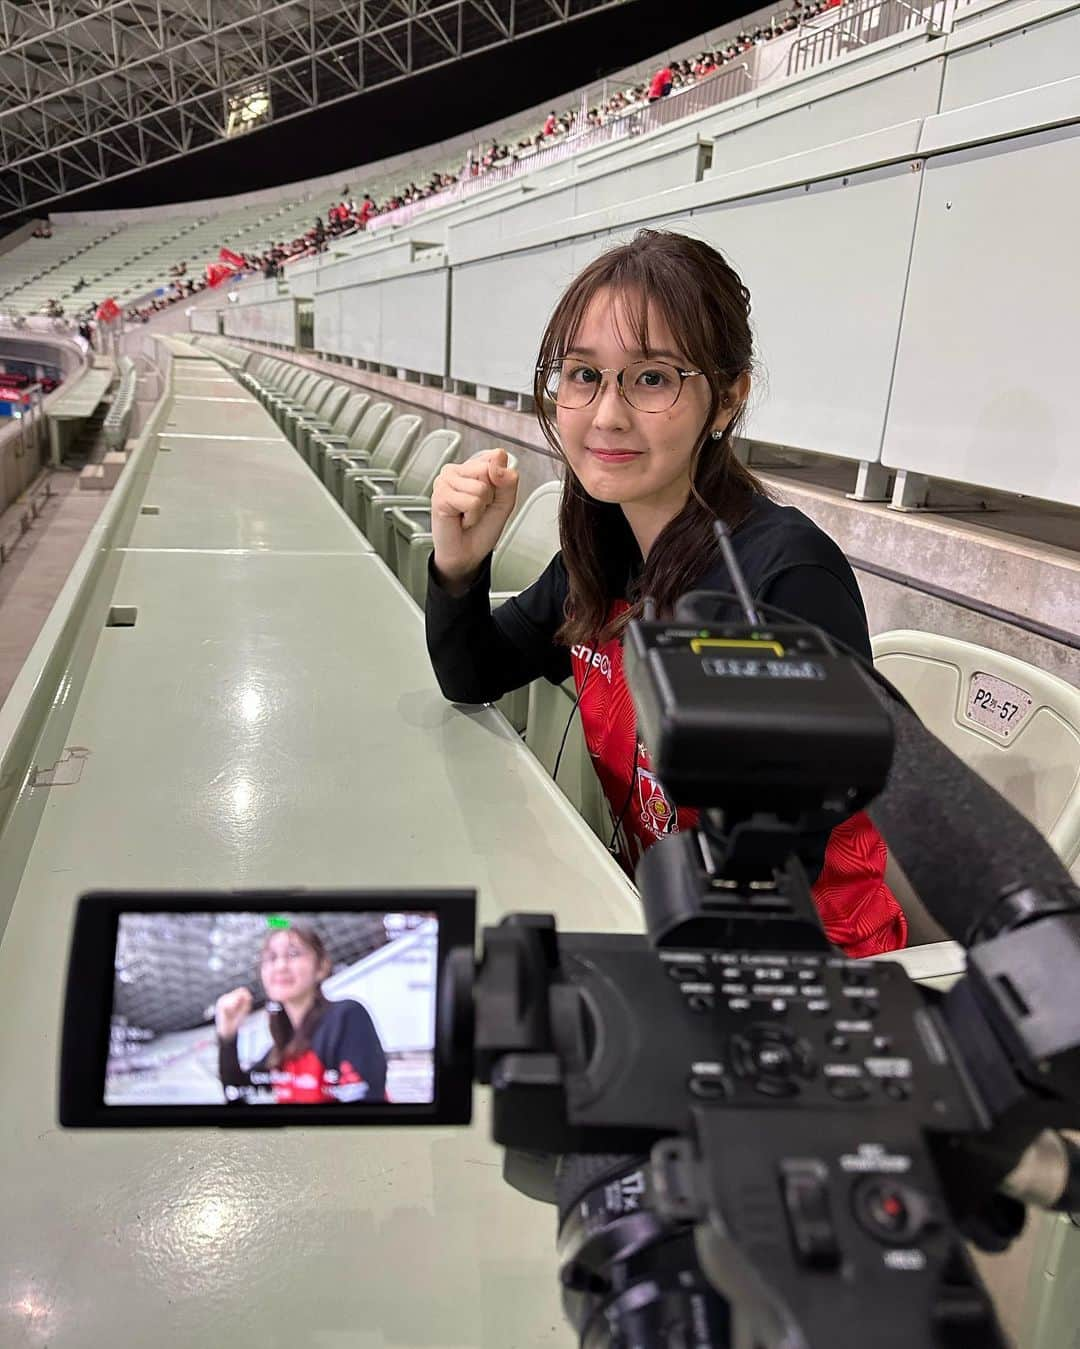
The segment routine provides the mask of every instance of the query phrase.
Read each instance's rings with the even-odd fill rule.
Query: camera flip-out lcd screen
[[[70,985],[78,985],[84,1003],[97,1002],[99,1044],[96,1083],[88,1092],[84,1063],[79,1112],[97,1115],[81,1122],[110,1123],[148,1110],[162,1122],[194,1121],[211,1109],[223,1123],[251,1122],[259,1115],[360,1122],[360,1115],[438,1114],[437,1012],[441,963],[446,951],[446,916],[435,899],[431,907],[317,908],[224,907],[220,901],[198,908],[195,896],[181,907],[120,905],[120,897],[91,896],[73,952]],[[69,1068],[95,1053],[85,1026],[68,1019],[64,1062]],[[108,966],[91,978],[90,965]],[[96,999],[87,993],[98,982]]]

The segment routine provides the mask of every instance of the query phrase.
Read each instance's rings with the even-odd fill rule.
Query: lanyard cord
[[[633,747],[632,773],[628,793],[618,817],[615,821],[613,832],[608,844],[608,851],[616,855],[618,851],[616,844],[617,835],[632,801],[638,777],[638,757],[637,728],[635,720]]]
[[[574,716],[578,712],[582,698],[585,692],[593,667],[590,660],[583,679],[581,687],[577,694],[570,712],[562,737],[552,774],[553,781],[557,782],[558,773],[570,729]]]

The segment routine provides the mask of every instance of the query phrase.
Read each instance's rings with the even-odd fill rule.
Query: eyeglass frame
[[[706,376],[710,373],[719,374],[720,370],[707,371],[690,369],[685,370],[664,360],[652,362],[657,365],[664,365],[673,370],[680,376],[680,385],[673,401],[666,408],[651,410],[639,408],[630,400],[623,386],[622,379],[623,375],[630,364],[650,364],[647,359],[630,362],[618,370],[611,367],[590,367],[586,361],[582,363],[585,368],[592,369],[601,377],[592,395],[585,403],[578,406],[569,406],[558,403],[556,399],[552,400],[556,407],[562,407],[566,410],[580,411],[590,407],[603,387],[603,375],[610,373],[616,374],[616,386],[621,397],[632,410],[647,415],[658,415],[675,406],[681,396],[682,389],[687,379],[696,376]],[[564,357],[547,364],[537,364],[536,373],[545,372],[561,366],[565,360],[574,358]]]

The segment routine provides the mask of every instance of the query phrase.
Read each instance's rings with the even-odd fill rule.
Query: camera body
[[[912,1346],[935,1324],[945,1337],[977,1307],[985,1344],[995,1344],[992,1316],[969,1271],[938,1183],[927,1132],[972,1132],[981,1122],[943,1023],[897,963],[853,963],[827,950],[780,952],[691,946],[656,948],[645,938],[555,933],[553,920],[514,916],[484,933],[485,957],[475,984],[477,1077],[493,1086],[493,1137],[508,1148],[559,1153],[651,1154],[650,1205],[666,1223],[695,1225],[699,1255],[710,1284],[750,1318],[765,1342],[847,1345],[866,1342],[865,1308],[874,1306],[874,1345]],[[574,1288],[591,1257],[578,1249],[563,1268],[564,1283]],[[505,1016],[488,1013],[514,1004],[526,1012],[508,1036]],[[627,1199],[617,1181],[603,1200],[620,1216]]]

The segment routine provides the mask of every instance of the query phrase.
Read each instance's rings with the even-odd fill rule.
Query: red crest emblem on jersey
[[[667,798],[657,777],[647,770],[639,767],[637,776],[638,784],[639,810],[641,822],[659,838],[678,831],[675,809]]]

